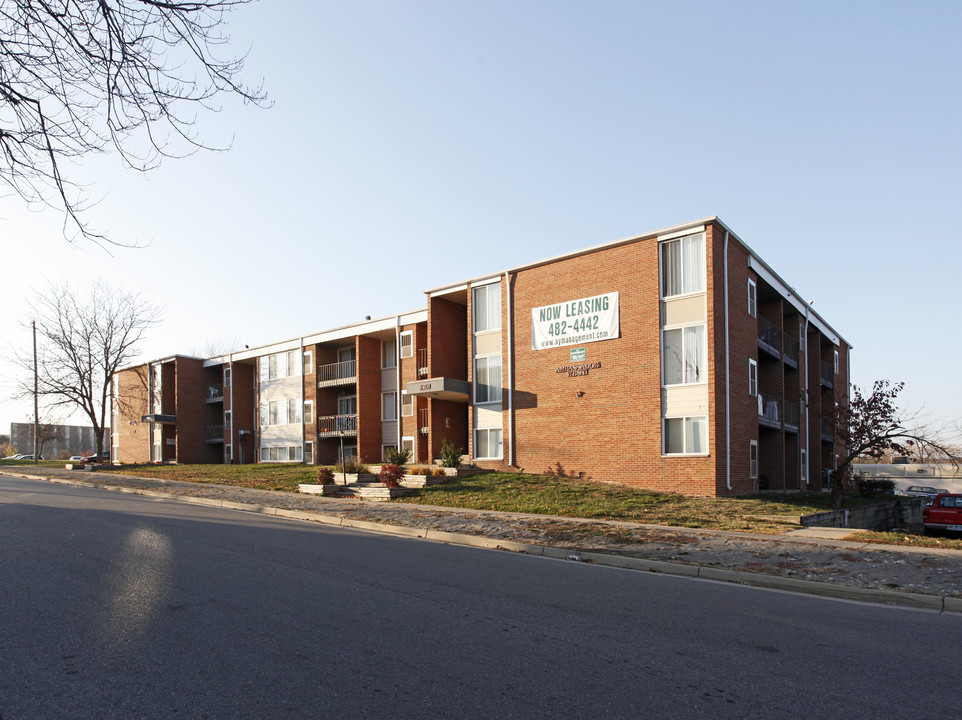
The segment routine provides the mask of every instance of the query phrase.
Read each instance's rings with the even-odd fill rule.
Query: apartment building
[[[174,356],[125,370],[115,379],[114,456],[123,461],[336,463],[343,455],[377,463],[389,447],[409,448],[416,463],[431,463],[445,441],[463,448],[470,462],[483,468],[552,474],[699,495],[724,495],[770,489],[821,489],[839,454],[828,420],[836,402],[847,399],[850,346],[803,298],[723,223],[712,217],[427,290],[427,308],[213,358]]]

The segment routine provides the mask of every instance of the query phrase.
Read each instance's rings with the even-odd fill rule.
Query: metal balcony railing
[[[825,418],[824,416],[821,420],[821,434],[822,440],[829,441],[834,441],[834,425],[831,418]]]
[[[345,414],[343,415],[324,416],[317,418],[317,431],[319,437],[357,436],[357,414]]]
[[[216,384],[212,384],[207,386],[206,402],[209,403],[223,401],[224,393],[224,387],[223,383],[218,383]]]
[[[834,364],[828,361],[822,360],[820,364],[820,379],[822,384],[829,388],[833,388],[834,384]]]
[[[356,382],[357,374],[357,360],[352,360],[318,366],[317,371],[318,387],[325,387],[350,384]]]
[[[786,363],[796,368],[798,367],[800,352],[800,344],[798,340],[786,334],[783,334],[783,342],[784,346],[783,351],[783,358]]]
[[[759,422],[769,427],[777,428],[781,428],[781,404],[779,400],[772,396],[758,393],[758,404]]]
[[[800,412],[798,403],[791,402],[786,400],[784,403],[784,422],[786,429],[798,432]]]
[[[421,348],[417,350],[417,364],[418,374],[421,376],[428,376],[428,348]]]
[[[781,331],[765,318],[759,316],[758,321],[758,338],[759,346],[777,357],[781,357]]]
[[[205,426],[205,439],[207,443],[224,443],[224,425]]]

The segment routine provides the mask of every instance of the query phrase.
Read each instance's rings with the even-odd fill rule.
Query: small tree
[[[852,464],[859,458],[870,458],[876,461],[888,453],[907,455],[919,452],[929,456],[937,456],[957,465],[960,459],[956,451],[943,441],[944,428],[934,428],[926,424],[919,412],[902,410],[898,405],[898,397],[905,385],[901,382],[893,384],[886,380],[874,381],[870,394],[866,394],[857,386],[852,385],[851,399],[841,398],[836,404],[833,421],[836,446],[843,453],[832,475],[831,489],[833,508],[842,507],[845,491],[852,481]]]

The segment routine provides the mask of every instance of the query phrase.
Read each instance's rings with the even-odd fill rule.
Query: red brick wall
[[[429,360],[429,377],[447,377],[460,380],[468,380],[470,363],[468,338],[470,323],[465,306],[442,298],[429,298],[428,312]],[[445,440],[461,448],[468,449],[468,404],[430,399],[427,402],[430,418],[426,463],[440,456],[441,445]]]
[[[118,373],[119,383],[119,394],[116,399],[119,413],[116,431],[119,437],[119,451],[117,456],[111,458],[113,462],[130,463],[141,463],[148,462],[150,458],[150,425],[141,422],[141,418],[149,412],[149,381],[148,366],[142,365]]]
[[[208,386],[220,381],[218,368],[204,369],[202,360],[178,356],[173,363],[174,376],[175,412],[177,417],[175,459],[180,463],[213,463],[222,461],[223,443],[207,444],[206,439],[206,426],[222,424],[223,405],[219,403],[206,404]],[[164,365],[165,413],[166,407],[168,365]],[[165,460],[169,450],[165,446]]]
[[[381,416],[381,340],[360,335],[357,339],[357,356],[358,444],[358,456],[365,463],[377,463],[381,461],[381,441],[382,437]]]

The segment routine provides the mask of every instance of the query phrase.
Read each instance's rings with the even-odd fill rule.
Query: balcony
[[[211,404],[209,403],[223,402],[224,396],[224,387],[223,383],[219,383],[215,384],[209,385],[207,387],[206,403]]]
[[[820,381],[823,386],[829,389],[834,388],[834,366],[832,362],[822,360],[820,364]]]
[[[821,440],[827,442],[834,442],[835,436],[833,423],[831,418],[827,418],[823,417],[821,420]]]
[[[799,416],[800,418],[799,404],[785,400],[784,405],[784,425],[786,431],[797,433],[799,432]]]
[[[318,366],[317,370],[318,384],[319,388],[354,384],[357,379],[357,360],[347,361]]]
[[[429,429],[429,409],[418,409],[418,430],[420,434],[428,435]]]
[[[800,347],[799,341],[787,335],[783,335],[784,350],[783,357],[784,362],[792,367],[797,369],[799,367]]]
[[[344,437],[357,437],[357,414],[346,414],[344,415],[325,416],[317,418],[317,433],[319,438]]]
[[[781,429],[781,401],[773,396],[758,393],[758,404],[759,424],[776,429]]]
[[[205,426],[205,439],[208,444],[224,443],[224,425]]]
[[[421,348],[417,350],[417,368],[419,376],[428,376],[428,348]]]
[[[758,347],[762,349],[777,358],[781,358],[781,331],[769,321],[762,317],[758,317],[757,321],[758,325]]]

